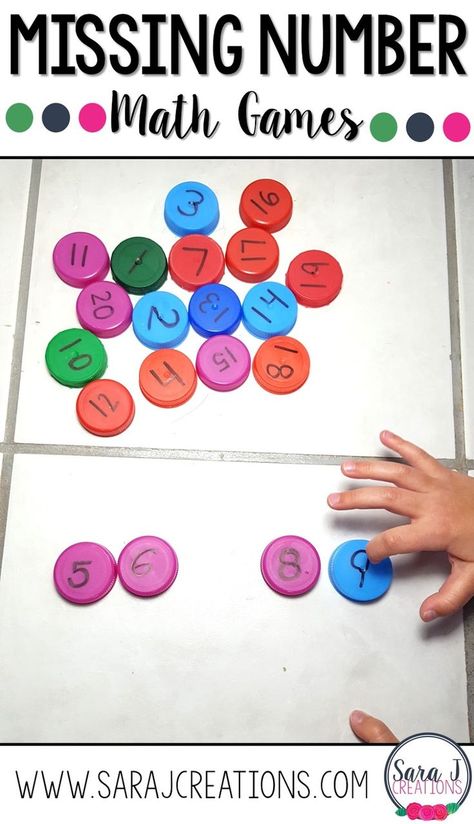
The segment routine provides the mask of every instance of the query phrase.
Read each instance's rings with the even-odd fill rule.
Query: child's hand
[[[393,528],[379,534],[368,543],[366,552],[374,564],[391,555],[427,550],[446,550],[452,566],[451,572],[439,591],[425,599],[420,608],[420,616],[425,622],[454,613],[467,603],[474,594],[474,479],[446,468],[420,448],[385,430],[380,437],[382,443],[399,454],[408,465],[380,460],[345,461],[341,468],[344,475],[351,478],[376,480],[390,483],[395,486],[364,487],[328,496],[328,504],[335,510],[366,509],[383,509],[409,518],[412,523]]]
[[[398,740],[389,728],[381,721],[359,710],[354,710],[350,716],[350,725],[355,735],[365,742],[371,744],[377,743],[381,744],[398,743]]]

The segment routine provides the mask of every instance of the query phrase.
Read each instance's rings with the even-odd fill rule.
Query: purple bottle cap
[[[319,554],[311,543],[301,537],[289,535],[280,537],[272,541],[264,550],[261,560],[261,568],[262,574],[268,586],[280,594],[291,596],[296,596],[304,594],[314,587],[319,578],[321,566]]]
[[[136,596],[149,597],[161,594],[173,584],[178,572],[178,561],[175,552],[167,542],[160,538],[152,536],[142,536],[133,540],[125,546],[118,559],[118,574],[123,587]]]
[[[206,340],[199,349],[196,361],[197,372],[202,382],[212,389],[219,391],[229,391],[240,387],[248,377],[251,365],[251,359],[247,347],[237,338],[227,335],[217,335]]]
[[[80,542],[70,546],[61,553],[56,562],[54,569],[54,583],[59,594],[68,601],[79,605],[89,604],[99,600],[109,593],[114,585],[117,576],[116,563],[114,558],[107,548],[101,545],[89,542]]]
[[[75,232],[65,236],[58,241],[53,252],[53,263],[55,271],[62,280],[73,287],[82,288],[91,282],[103,280],[109,271],[110,263],[108,252],[102,241],[94,235],[86,232]]]
[[[78,296],[76,307],[77,316],[82,327],[94,333],[99,337],[106,338],[117,336],[127,329],[131,322],[133,307],[128,294],[120,285],[110,281],[102,281],[92,283],[85,287]]]

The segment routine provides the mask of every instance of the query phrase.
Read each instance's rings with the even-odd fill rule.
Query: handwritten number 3
[[[196,200],[188,199],[188,205],[193,208],[193,212],[185,212],[178,204],[177,210],[181,215],[185,216],[190,217],[194,216],[197,212],[200,205],[204,199],[204,195],[200,192],[196,190],[185,190],[186,193],[197,195],[198,199]]]

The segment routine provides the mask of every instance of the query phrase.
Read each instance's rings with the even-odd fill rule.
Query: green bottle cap
[[[107,357],[105,349],[102,343],[93,333],[81,328],[72,328],[60,332],[52,338],[46,349],[45,357],[47,369],[55,380],[64,385],[76,388],[84,386],[91,381],[102,377],[107,367]]]
[[[153,240],[143,237],[132,237],[121,242],[112,253],[111,262],[111,269],[114,280],[130,293],[140,295],[160,288],[166,280],[167,274],[167,258],[162,248]]]

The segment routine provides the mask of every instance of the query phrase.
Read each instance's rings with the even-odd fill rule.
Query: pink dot
[[[447,116],[443,124],[443,130],[446,137],[451,141],[458,142],[465,140],[468,136],[470,132],[470,121],[464,114],[457,112]]]
[[[84,105],[79,114],[79,122],[83,129],[89,132],[96,132],[102,129],[106,122],[106,112],[98,103],[90,103],[85,105]]]

